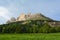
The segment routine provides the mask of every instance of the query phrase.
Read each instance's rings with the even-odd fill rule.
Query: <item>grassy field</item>
[[[55,33],[45,34],[39,33],[41,34],[38,33],[36,34],[0,34],[0,40],[60,40],[60,33]]]

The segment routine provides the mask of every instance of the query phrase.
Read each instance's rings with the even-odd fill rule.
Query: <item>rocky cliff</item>
[[[42,20],[53,21],[52,19],[47,17],[40,13],[32,14],[31,13],[25,14],[23,13],[20,15],[15,19],[16,18],[11,18],[10,21],[9,21],[6,23],[13,22],[21,21],[30,20]]]
[[[35,13],[37,14],[20,14],[22,15],[18,16],[17,21],[21,21],[28,20],[53,20],[45,16],[40,13]]]

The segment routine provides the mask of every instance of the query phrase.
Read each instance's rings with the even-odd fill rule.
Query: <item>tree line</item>
[[[60,27],[52,27],[46,22],[47,23],[43,23],[43,21],[27,21],[23,22],[15,22],[7,24],[1,25],[0,26],[0,33],[53,33],[60,32]]]

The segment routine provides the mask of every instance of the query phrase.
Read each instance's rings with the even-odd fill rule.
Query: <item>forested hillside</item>
[[[52,27],[49,25],[48,25],[47,21],[45,24],[44,21],[38,20],[26,20],[28,21],[23,21],[15,22],[7,24],[0,25],[0,33],[51,33],[60,32],[60,27]]]

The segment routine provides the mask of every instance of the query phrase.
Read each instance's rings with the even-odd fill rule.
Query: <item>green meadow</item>
[[[28,33],[24,34],[0,34],[0,40],[60,40],[60,33],[34,33],[26,34]]]

